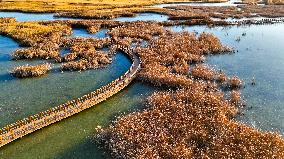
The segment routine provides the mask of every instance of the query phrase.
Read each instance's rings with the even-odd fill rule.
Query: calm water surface
[[[246,27],[216,28],[210,29],[202,26],[190,27],[170,27],[176,31],[186,30],[200,32],[204,31],[214,33],[220,38],[223,43],[234,47],[239,51],[231,55],[224,55],[208,57],[207,62],[212,65],[217,69],[222,69],[229,75],[237,75],[243,79],[246,83],[246,87],[242,90],[247,105],[243,110],[244,116],[239,116],[237,120],[248,124],[260,129],[284,132],[284,61],[284,47],[283,43],[284,39],[284,24],[266,25]],[[11,77],[8,72],[15,66],[21,65],[27,63],[39,63],[43,61],[11,61],[10,56],[11,52],[19,47],[17,43],[6,37],[0,36],[0,125],[1,127],[16,120],[60,104],[71,99],[77,98],[106,84],[123,74],[131,66],[131,62],[122,52],[115,55],[113,63],[104,69],[86,71],[81,73],[77,72],[64,72],[62,75],[57,69],[41,78],[27,79],[21,80]],[[91,137],[95,131],[95,127],[98,125],[106,126],[119,114],[123,112],[130,112],[141,108],[141,103],[147,95],[153,92],[156,88],[134,81],[131,85],[110,99],[96,106],[70,118],[43,129],[5,146],[0,151],[0,158],[6,159],[15,158],[25,159],[28,158],[58,158],[62,159],[66,158],[108,158],[108,155],[104,155],[102,151],[98,149],[98,145],[91,143]],[[136,17],[126,18],[118,18],[115,20],[124,21],[149,20],[163,21],[168,19],[160,15],[144,13]],[[106,30],[102,30],[94,35],[88,34],[85,29],[74,29],[73,37],[105,37]],[[254,76],[257,81],[256,87],[249,84]],[[69,49],[62,49],[62,54],[68,53]],[[44,16],[42,19],[50,20]],[[240,42],[235,41],[240,37]],[[37,20],[32,18],[28,20]],[[241,35],[245,32],[245,36]]]
[[[77,37],[92,38],[104,38],[108,36],[108,34],[107,36],[108,29],[102,29],[97,32],[94,34],[89,34],[86,29],[76,28],[74,28],[73,31],[72,37]]]
[[[262,130],[278,131],[284,135],[284,56],[284,24],[276,24],[274,25],[264,25],[245,27],[239,27],[223,28],[219,27],[215,28],[209,28],[200,26],[192,27],[172,27],[173,30],[178,31],[186,30],[200,33],[204,31],[206,32],[210,32],[218,36],[224,44],[231,46],[238,50],[235,54],[214,56],[208,57],[207,62],[217,69],[221,69],[231,76],[236,75],[245,81],[246,85],[242,92],[247,105],[243,110],[244,115],[238,117],[238,120],[245,123]],[[256,80],[256,84],[254,87],[250,83],[254,77]],[[240,41],[236,40],[240,37]]]
[[[128,70],[131,65],[130,59],[122,53],[118,53],[114,56],[112,64],[102,69],[85,71],[81,73],[77,72],[66,72],[62,73],[57,69],[59,65],[55,64],[55,69],[44,77],[29,79],[17,79],[11,76],[8,72],[16,66],[27,64],[36,64],[45,62],[40,60],[24,61],[12,61],[10,56],[13,51],[19,47],[17,43],[11,39],[3,36],[0,36],[0,108],[0,127],[28,116],[58,105],[67,101],[81,96],[109,83],[123,74]],[[147,96],[155,90],[153,87],[134,81],[131,85],[115,96],[97,106],[65,120],[57,124],[52,125],[42,130],[25,137],[1,148],[0,153],[0,159],[6,159],[15,158],[19,159],[46,158],[104,158],[109,157],[100,150],[97,145],[91,142],[91,138],[94,134],[97,125],[106,126],[118,115],[124,112],[134,111],[141,108],[141,104]],[[88,34],[85,29],[74,29],[72,37],[90,37],[101,38],[106,37],[107,30],[103,29],[95,34]],[[63,55],[69,52],[69,48],[62,48],[61,53]],[[49,19],[45,17],[42,19]]]
[[[17,21],[40,21],[57,20],[71,20],[75,18],[66,18],[56,17],[52,16],[55,14],[49,13],[40,14],[34,13],[28,13],[12,12],[4,12],[0,11],[0,17],[15,17]]]
[[[113,19],[115,21],[127,22],[140,21],[156,21],[160,22],[169,20],[167,15],[158,14],[154,13],[138,13],[137,16],[133,17],[121,17]]]

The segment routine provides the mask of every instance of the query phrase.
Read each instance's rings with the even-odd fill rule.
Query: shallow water
[[[113,19],[115,21],[127,22],[140,21],[156,21],[160,22],[169,20],[167,15],[158,14],[154,13],[138,13],[137,16],[133,17],[121,17]]]
[[[284,39],[283,35],[284,33],[284,24],[276,24],[274,25],[258,25],[260,26],[253,25],[249,27],[238,27],[224,28],[220,27],[214,28],[210,28],[198,26],[194,27],[172,27],[173,30],[178,31],[185,30],[194,31],[200,33],[204,31],[206,32],[210,32],[218,36],[224,44],[231,46],[238,50],[235,54],[212,56],[207,58],[207,62],[217,69],[221,69],[231,76],[236,75],[245,81],[246,85],[242,92],[247,106],[241,111],[245,114],[240,116],[236,119],[262,130],[278,131],[284,135],[284,61],[284,47],[283,43]],[[254,87],[250,83],[254,77],[256,80],[256,84]],[[241,38],[239,42],[235,39]],[[246,35],[242,36],[243,32]]]
[[[278,24],[276,25],[266,25],[246,27],[218,28],[209,29],[203,26],[189,27],[171,27],[176,31],[187,30],[200,32],[204,31],[214,33],[220,38],[223,43],[234,47],[239,51],[231,55],[224,55],[208,57],[207,61],[217,69],[222,69],[229,75],[237,75],[246,81],[246,88],[242,89],[247,105],[243,110],[244,115],[238,117],[238,120],[261,129],[284,132],[284,97],[284,93],[282,89],[284,88],[284,47],[283,42],[284,24]],[[116,55],[112,64],[103,69],[86,71],[81,73],[77,72],[65,72],[62,74],[55,70],[44,77],[40,78],[20,80],[10,76],[7,72],[15,66],[31,62],[29,61],[10,61],[10,55],[12,51],[18,48],[18,44],[12,40],[0,35],[0,127],[19,119],[65,102],[65,101],[79,97],[104,85],[123,74],[130,66],[131,62],[124,54],[120,53]],[[120,112],[130,112],[141,108],[141,103],[147,95],[153,92],[156,88],[137,82],[133,82],[130,86],[105,102],[65,120],[45,128],[1,148],[0,153],[0,158],[6,159],[15,158],[67,158],[108,158],[107,154],[103,155],[103,151],[99,149],[98,145],[91,143],[91,137],[94,133],[97,125],[107,126]],[[167,17],[149,13],[143,13],[136,17],[126,18],[118,18],[115,20],[124,21],[149,20],[157,20],[162,21],[167,20]],[[86,29],[75,29],[72,36],[87,37],[105,37],[106,30],[102,30],[97,33],[92,35],[87,33]],[[256,87],[249,84],[254,76],[257,81]],[[67,53],[69,49],[63,49],[62,54]],[[239,36],[241,40],[238,43],[236,40]],[[39,61],[34,61],[31,63],[39,63]],[[241,35],[246,32],[246,36]]]
[[[0,36],[0,90],[0,126],[2,127],[7,124],[30,115],[47,109],[83,95],[92,91],[112,81],[127,71],[131,64],[131,62],[126,55],[119,53],[115,56],[112,64],[102,69],[86,71],[81,73],[77,72],[64,72],[63,74],[55,70],[43,77],[34,79],[27,79],[21,80],[11,77],[8,73],[14,66],[26,63],[31,63],[30,61],[10,61],[10,53],[18,47],[17,43],[6,37]],[[131,85],[120,93],[109,100],[64,121],[59,124],[55,124],[4,147],[0,150],[0,158],[68,158],[76,156],[82,158],[89,158],[94,155],[98,158],[103,154],[98,148],[98,146],[90,142],[92,136],[97,125],[106,125],[113,120],[115,115],[125,111],[133,110],[139,107],[140,103],[146,95],[154,90],[152,87],[138,83]],[[77,34],[74,32],[75,36],[81,36],[84,34]],[[33,61],[32,63],[41,63],[39,61]]]
[[[66,72],[62,73],[57,69],[53,70],[44,77],[28,79],[17,79],[9,75],[9,71],[13,69],[13,67],[29,63],[44,63],[44,61],[35,60],[33,61],[13,61],[9,60],[10,51],[17,48],[17,44],[14,42],[6,38],[0,37],[0,54],[1,59],[0,66],[0,86],[1,90],[0,95],[1,102],[0,103],[0,126],[2,127],[7,124],[27,116],[60,104],[72,99],[79,97],[96,89],[112,81],[127,71],[131,64],[131,62],[125,54],[119,53],[113,58],[113,63],[102,69],[85,71],[83,73],[75,72]],[[1,48],[2,44],[7,42],[11,43],[9,48],[5,46]]]
[[[94,34],[89,34],[86,29],[79,28],[75,28],[74,27],[73,32],[71,36],[73,37],[77,37],[92,38],[104,38],[108,36],[107,34],[108,30],[109,29],[101,29],[97,32]]]
[[[123,74],[129,69],[131,62],[126,55],[122,53],[118,53],[114,56],[112,64],[103,69],[85,71],[81,73],[77,72],[67,72],[61,73],[57,68],[60,66],[56,63],[53,70],[44,77],[29,79],[17,79],[9,75],[9,71],[18,65],[44,63],[40,60],[24,61],[12,61],[10,56],[13,51],[19,47],[17,43],[11,39],[3,36],[0,36],[0,107],[0,128],[17,120],[58,105],[67,101],[81,96],[109,83]],[[82,112],[57,124],[52,125],[3,147],[0,151],[0,159],[17,158],[48,158],[104,158],[109,155],[103,154],[102,150],[98,149],[98,145],[91,142],[91,138],[95,132],[96,125],[107,126],[116,116],[124,112],[140,109],[141,103],[145,98],[149,94],[155,90],[153,87],[138,82],[134,82],[121,92],[108,100],[92,108]],[[84,29],[74,29],[71,37],[85,37],[102,38],[106,37],[107,29],[102,29],[94,34],[90,34]],[[63,55],[71,51],[67,48],[62,48],[61,53]],[[107,51],[107,48],[102,49]]]
[[[55,14],[49,13],[40,14],[38,13],[28,13],[12,12],[6,12],[0,11],[0,17],[15,17],[17,21],[41,21],[58,20],[71,20],[75,18],[70,18],[56,17],[52,16]]]
[[[103,155],[103,151],[98,148],[98,146],[91,141],[92,136],[95,132],[95,128],[99,125],[103,126],[107,126],[115,117],[123,112],[131,112],[137,109],[141,109],[141,102],[143,102],[144,97],[150,94],[154,89],[152,87],[139,83],[134,83],[113,97],[102,103],[94,107],[80,113],[59,123],[54,124],[14,142],[3,147],[0,152],[0,158],[3,159],[10,158],[25,159],[42,158],[40,159],[61,158],[67,159],[74,158],[106,158],[108,155]]]

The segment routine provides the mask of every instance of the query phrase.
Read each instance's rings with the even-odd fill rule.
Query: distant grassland
[[[189,2],[189,0],[27,0],[29,1],[21,0],[0,0],[0,10],[5,11],[11,11],[34,12],[77,12],[90,11],[95,12],[100,10],[100,12],[109,12],[122,10],[132,8],[142,8],[146,6],[157,4],[165,3],[180,2]],[[209,0],[207,1],[213,1]]]

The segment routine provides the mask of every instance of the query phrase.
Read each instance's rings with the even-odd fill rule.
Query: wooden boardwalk
[[[93,106],[103,101],[117,93],[126,87],[135,77],[137,73],[141,67],[141,63],[139,57],[132,51],[128,49],[124,49],[127,54],[131,57],[132,61],[132,65],[128,71],[122,76],[108,84],[100,88],[95,91],[81,97],[75,100],[70,101],[66,103],[39,113],[28,117],[6,126],[0,130],[0,147],[1,147],[17,139],[22,137],[35,131],[43,128],[54,123],[62,120],[80,112]]]

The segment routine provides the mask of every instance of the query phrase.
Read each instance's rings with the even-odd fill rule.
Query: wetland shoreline
[[[163,43],[168,47],[164,49],[168,49],[172,47],[176,49],[177,48],[182,49],[179,47],[175,47],[167,44],[166,39],[171,36],[161,30],[156,28],[160,28],[154,24],[148,23],[149,24],[139,23],[130,24],[126,23],[122,23],[117,26],[114,26],[118,24],[107,24],[113,27],[107,28],[111,30],[110,31],[111,38],[115,39],[116,47],[129,47],[132,42],[139,44],[143,40],[151,41],[149,45],[154,47],[147,51],[147,44],[145,49],[141,48],[137,50],[142,56],[149,54],[154,54],[154,52],[159,52],[156,50],[154,50],[156,44]],[[198,62],[197,63],[202,61],[199,55],[192,56],[193,52],[191,52],[190,55],[175,54],[173,58],[178,60],[171,63],[171,59],[167,59],[168,61],[159,60],[156,62],[160,62],[161,67],[155,63],[155,65],[151,64],[150,59],[143,59],[148,62],[143,64],[142,65],[142,74],[140,74],[140,80],[143,80],[143,70],[144,72],[144,76],[147,76],[147,71],[154,71],[148,68],[163,69],[164,74],[163,75],[165,78],[169,72],[169,76],[180,78],[179,81],[176,81],[177,83],[173,85],[174,89],[178,84],[179,86],[178,82],[183,82],[182,81],[182,75],[186,75],[188,70],[187,69],[187,62],[183,62],[183,60],[189,60],[190,68],[195,70],[194,76],[194,80],[201,80],[209,79],[209,83],[208,81],[204,83],[196,88],[191,88],[194,90],[198,90],[201,85],[202,91],[205,85],[206,86],[205,93],[205,97],[208,92],[213,94],[216,90],[216,86],[210,84],[210,80],[212,80],[211,75],[213,75],[213,79],[215,80],[217,74],[213,73],[210,69],[208,70],[204,67],[195,67],[190,64],[194,63]],[[159,94],[159,92],[155,95],[148,99],[153,102],[159,102],[158,99],[160,95],[165,96],[169,96],[177,94],[183,94],[182,89],[181,91],[177,90],[176,92],[165,92],[165,94]],[[152,80],[152,83],[157,83],[164,82],[166,85],[173,84],[162,78],[154,78],[149,75],[148,80]],[[232,97],[231,101],[236,104],[240,100],[239,96],[240,96],[239,92],[232,92]],[[135,28],[135,25],[145,26],[148,29],[141,29],[144,31],[139,31],[139,29]],[[118,119],[127,118],[133,115],[134,116],[139,117],[131,113],[130,115],[126,115]],[[203,144],[203,138],[201,139],[197,134],[198,137],[191,140],[194,142],[200,139]],[[153,37],[157,36],[157,33],[160,37],[160,41],[155,41]],[[180,36],[184,38],[186,37],[185,34],[177,35],[171,35],[176,38],[178,38],[174,36]],[[240,128],[250,132],[252,130],[245,127]],[[234,109],[230,108],[229,113],[234,114]],[[146,111],[152,112],[152,108],[140,112],[143,113]],[[210,79],[208,76],[204,77],[199,75],[201,74],[210,75]],[[115,124],[124,122],[119,120],[113,123]],[[160,106],[155,104],[153,110],[156,111],[156,107]],[[177,148],[181,149],[184,148],[184,145],[178,145],[181,146]],[[120,129],[119,125],[112,125],[117,128]],[[157,30],[153,32],[149,27]],[[156,72],[155,76],[160,76],[163,74],[157,74]],[[187,81],[190,83],[182,83],[186,85],[191,83],[191,81]],[[199,40],[206,43],[206,37],[204,40]],[[162,49],[158,44],[156,47]],[[140,124],[133,121],[133,124]],[[207,46],[210,48],[210,42]],[[149,103],[150,107],[152,107],[151,103]],[[274,140],[278,140],[277,136]],[[281,155],[281,152],[277,154],[277,155]],[[146,67],[146,63],[149,67],[149,68]],[[165,39],[161,38],[163,35]],[[266,140],[265,137],[261,139]],[[133,28],[137,30],[135,32]],[[246,152],[239,150],[244,153]],[[166,155],[164,154],[158,154],[161,155]],[[224,56],[223,54],[219,56]],[[163,57],[159,59],[164,59]],[[110,142],[106,144],[111,144]],[[180,88],[184,88],[183,86]],[[114,136],[115,138],[118,136]],[[113,129],[116,131],[118,130]],[[120,133],[123,134],[123,132]],[[259,132],[256,133],[259,134]],[[208,40],[211,41],[213,40]],[[160,84],[155,84],[158,85]],[[186,114],[189,115],[191,114]],[[261,150],[261,145],[260,148]],[[189,152],[192,150],[188,151]]]

